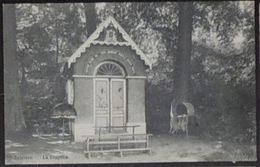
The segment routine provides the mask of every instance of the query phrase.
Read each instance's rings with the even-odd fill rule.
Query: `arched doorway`
[[[126,74],[122,66],[117,63],[113,61],[104,61],[97,66],[94,72],[95,77],[94,80],[94,105],[95,133],[112,133],[121,132],[125,129],[121,127],[126,125],[126,82],[125,78]]]

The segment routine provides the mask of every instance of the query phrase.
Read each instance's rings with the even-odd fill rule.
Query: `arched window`
[[[98,75],[115,76],[123,76],[125,75],[124,71],[122,67],[116,63],[111,61],[105,61],[107,62],[103,62],[97,67],[96,72],[95,74]]]

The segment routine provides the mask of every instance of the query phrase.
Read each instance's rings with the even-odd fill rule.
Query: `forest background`
[[[202,137],[241,142],[256,143],[256,137],[255,58],[254,1],[223,1],[221,2],[194,2],[189,4],[192,10],[185,16],[183,6],[177,2],[107,3],[80,3],[16,4],[14,10],[7,12],[4,16],[4,23],[6,18],[16,26],[8,30],[14,33],[7,33],[4,46],[9,44],[7,38],[14,36],[10,42],[13,51],[6,52],[4,59],[5,94],[5,123],[7,137],[25,130],[30,134],[33,128],[34,121],[49,120],[54,106],[58,103],[66,101],[65,87],[66,81],[66,61],[73,53],[88,37],[95,30],[97,25],[107,17],[112,15],[121,25],[143,51],[153,62],[153,68],[147,71],[148,78],[146,90],[147,126],[148,132],[157,134],[167,133],[169,129],[171,100],[179,94],[178,84],[184,81],[175,74],[181,71],[187,73],[185,91],[185,98],[194,105],[198,123],[194,135]],[[185,49],[186,45],[180,46],[179,43],[182,33],[179,27],[184,18],[193,18],[183,23],[191,29],[185,29],[191,33],[190,45],[187,50],[186,57],[180,55],[180,48]],[[183,66],[178,65],[180,61],[184,62]]]

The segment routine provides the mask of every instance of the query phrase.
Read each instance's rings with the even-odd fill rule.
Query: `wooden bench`
[[[132,152],[143,151],[151,153],[151,149],[149,145],[150,136],[153,136],[150,134],[103,134],[105,135],[88,136],[84,143],[84,153],[86,157],[91,158],[91,153],[119,153],[120,156],[123,156],[123,152]]]
[[[111,135],[111,131],[117,129],[122,129],[126,132],[128,129],[132,129],[131,132],[132,130],[132,135],[134,139],[135,129],[136,128],[141,126],[139,125],[129,125],[125,126],[104,126],[92,127],[95,128],[98,133],[99,137],[101,134],[102,129],[107,130]],[[128,133],[124,133],[122,132],[119,134],[126,134]]]

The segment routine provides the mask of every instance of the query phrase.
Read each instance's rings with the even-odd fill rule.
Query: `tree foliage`
[[[87,37],[86,25],[85,6],[82,4],[58,4],[20,4],[16,5],[17,31],[16,37],[18,45],[17,49],[19,62],[20,62],[19,68],[21,88],[26,105],[25,114],[28,126],[30,126],[31,120],[42,118],[49,118],[50,114],[54,105],[65,100],[65,77],[62,72],[65,63],[67,59]]]
[[[191,71],[189,96],[192,103],[194,104],[202,125],[199,127],[207,127],[201,131],[210,136],[220,136],[232,139],[247,140],[246,135],[251,133],[251,140],[255,140],[255,122],[255,118],[251,116],[255,114],[255,61],[254,48],[255,44],[254,37],[254,8],[253,3],[247,2],[194,2],[193,25],[193,41],[191,61],[190,71]],[[153,70],[149,71],[149,76],[148,89],[147,93],[150,98],[147,103],[150,118],[152,123],[158,120],[169,120],[170,99],[175,96],[174,91],[175,87],[173,74],[175,69],[175,64],[177,53],[177,40],[179,35],[177,30],[178,24],[178,2],[155,2],[151,3],[118,3],[110,4],[110,8],[105,8],[105,14],[112,14],[126,29],[134,40],[138,43],[147,54],[155,59]],[[151,126],[153,131],[161,132],[168,125]],[[150,40],[154,35],[157,42],[146,43],[146,40]],[[161,121],[167,125],[168,121]],[[235,134],[228,132],[232,130]],[[151,56],[153,52],[156,56]],[[145,43],[144,47],[141,46]]]

